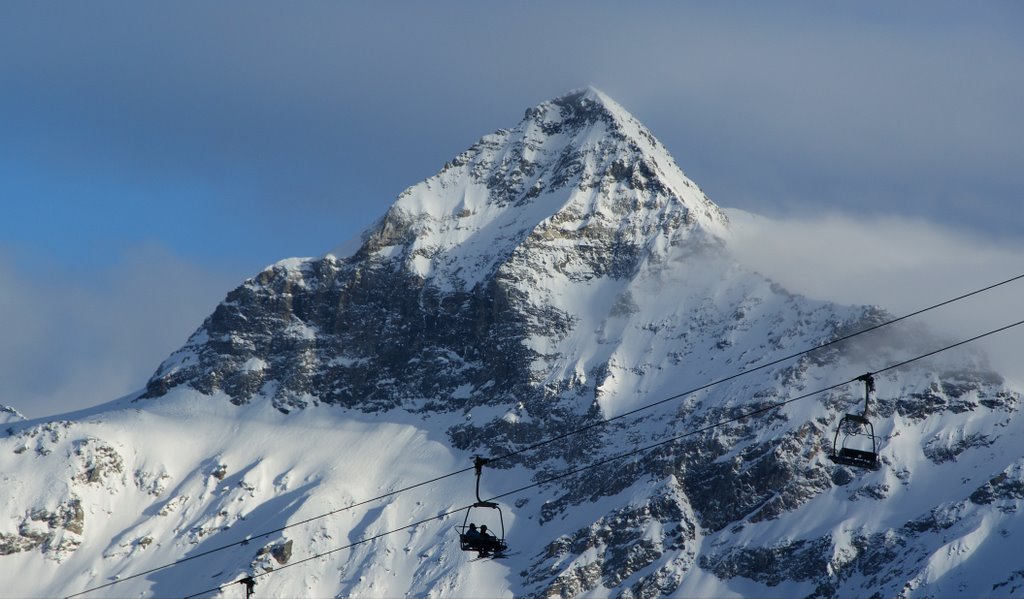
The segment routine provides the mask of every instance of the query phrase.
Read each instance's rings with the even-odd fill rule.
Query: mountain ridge
[[[837,419],[861,403],[861,389],[832,389],[813,402],[786,405],[754,420],[734,417],[922,353],[936,342],[924,329],[900,326],[775,365],[777,360],[888,319],[878,308],[840,305],[794,295],[737,263],[729,252],[728,218],[680,171],[659,141],[609,98],[589,88],[529,108],[518,126],[484,137],[431,178],[406,190],[352,252],[278,262],[231,291],[182,348],[162,363],[141,394],[84,419],[11,426],[0,459],[14,498],[0,522],[0,556],[49,583],[11,587],[27,594],[64,594],[221,545],[223,537],[243,538],[459,469],[471,455],[513,455],[485,472],[482,493],[533,485],[503,508],[512,555],[506,562],[467,563],[453,536],[453,519],[361,545],[308,572],[267,577],[261,592],[286,595],[653,596],[842,596],[854,594],[948,593],[943,576],[964,577],[956,561],[941,561],[947,533],[966,544],[965,554],[998,555],[1017,532],[1019,438],[1001,432],[1018,414],[1020,395],[970,353],[880,376],[876,420],[883,442],[881,471],[863,474],[827,460]],[[466,477],[311,523],[187,566],[188,579],[227,582],[280,567],[299,555],[310,556],[473,502],[472,480]],[[1010,563],[992,558],[958,593],[1013,588]],[[183,594],[178,573],[165,572],[125,584],[135,593]],[[645,410],[628,420],[604,421],[744,370],[764,367],[756,376],[732,379]],[[610,458],[686,432],[699,431],[624,462]],[[553,475],[594,463],[598,466],[537,486]],[[590,424],[587,434],[558,435]]]

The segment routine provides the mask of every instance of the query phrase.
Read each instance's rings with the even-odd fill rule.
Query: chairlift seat
[[[876,453],[868,451],[842,447],[838,453],[831,456],[832,461],[840,464],[870,469],[878,469],[878,457]]]
[[[470,537],[464,533],[460,533],[460,548],[465,551],[475,551],[484,554],[492,554],[499,556],[508,550],[507,544],[504,540],[493,537]]]

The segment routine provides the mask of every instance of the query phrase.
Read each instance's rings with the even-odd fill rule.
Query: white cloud
[[[141,388],[160,362],[187,339],[229,290],[242,280],[235,274],[214,272],[190,263],[156,246],[137,246],[117,263],[86,278],[56,266],[42,272],[25,272],[14,263],[11,252],[0,251],[0,373],[0,404],[12,406],[28,417],[39,417],[100,404]]]
[[[849,304],[875,304],[899,316],[1010,278],[1024,273],[1024,247],[985,239],[922,220],[893,217],[858,217],[836,214],[812,218],[773,219],[730,208],[729,212],[735,234],[732,245],[738,260],[791,290],[814,298]],[[1024,291],[1024,280],[1019,280],[916,317],[938,332],[961,340],[1024,319],[1020,297]],[[1023,325],[977,343],[989,356],[994,368],[1017,383],[1024,383],[1024,370],[1019,359],[1024,333]]]

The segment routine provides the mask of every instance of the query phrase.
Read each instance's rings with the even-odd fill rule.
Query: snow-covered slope
[[[1024,581],[1012,551],[1023,532],[1016,516],[1024,496],[1024,445],[1019,430],[1019,394],[966,349],[879,374],[874,420],[882,440],[882,469],[862,473],[827,460],[833,429],[842,413],[859,410],[862,389],[847,385],[751,419],[708,425],[896,363],[944,345],[919,326],[890,327],[527,450],[534,444],[803,350],[886,319],[879,308],[842,306],[793,295],[732,259],[728,218],[682,172],[655,137],[609,97],[589,88],[529,108],[519,125],[484,137],[431,178],[408,189],[359,242],[321,258],[283,260],[234,289],[182,348],[161,365],[143,392],[64,419],[8,422],[0,447],[4,500],[0,520],[0,575],[14,596],[72,594],[188,557],[195,559],[95,591],[94,595],[187,595],[258,574],[257,596],[684,596],[1017,595]],[[360,506],[361,501],[468,467],[471,455],[503,456],[485,470],[481,496],[530,487],[500,498],[511,556],[478,562],[459,550],[455,529],[462,515],[441,517],[351,548],[332,550],[466,506],[476,500],[470,471]],[[623,459],[618,454],[697,430],[694,434]],[[600,465],[544,483],[553,476],[591,464]],[[249,543],[202,555],[251,536]],[[245,596],[237,584],[222,596]]]

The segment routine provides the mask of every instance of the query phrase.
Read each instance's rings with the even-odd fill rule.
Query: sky
[[[0,401],[33,418],[97,404],[140,389],[162,359],[182,344],[231,288],[283,257],[321,255],[372,225],[403,189],[429,176],[482,135],[517,123],[528,106],[590,84],[619,101],[664,143],[687,174],[719,205],[756,214],[737,250],[761,271],[802,293],[826,299],[912,309],[1024,272],[1024,6],[1018,2],[636,2],[366,2],[0,3],[0,388]],[[1017,289],[933,319],[954,334],[1013,321]],[[991,349],[1005,358],[1024,340],[1019,336]]]

